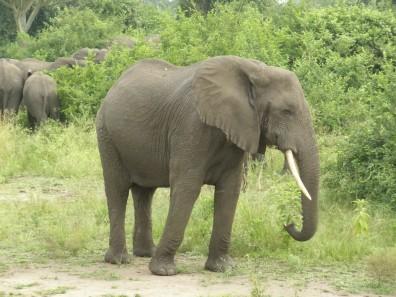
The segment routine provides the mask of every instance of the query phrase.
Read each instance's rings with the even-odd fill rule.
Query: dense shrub
[[[66,9],[53,19],[51,21],[50,25],[45,29],[36,37],[22,36],[18,38],[17,42],[8,46],[7,52],[7,56],[15,58],[35,57],[50,61],[63,56],[68,56],[76,50],[83,47],[98,48],[104,47],[111,37],[120,33],[120,26],[117,22],[108,20],[101,20],[95,13],[88,9],[84,10]]]
[[[15,23],[12,17],[12,14],[9,13],[8,10],[0,6],[0,18],[1,22],[0,29],[0,58],[2,55],[1,46],[3,46],[12,39],[15,38],[16,33],[15,32]]]
[[[365,122],[359,124],[356,128],[342,145],[340,151],[337,163],[330,168],[332,173],[328,179],[328,183],[339,192],[338,195],[343,199],[367,198],[372,200],[384,202],[396,210],[396,158],[395,154],[396,150],[396,74],[394,66],[390,63],[385,65],[385,71],[377,75],[371,86],[376,92],[372,95],[375,101]]]
[[[279,38],[283,31],[273,25],[272,21],[265,19],[258,9],[253,5],[242,6],[236,2],[226,5],[218,5],[206,17],[197,12],[188,17],[181,14],[175,19],[172,19],[165,23],[161,35],[163,57],[174,63],[183,65],[192,63],[210,56],[223,55],[237,55],[249,58],[255,58],[263,61],[269,64],[281,65],[285,65],[287,57],[281,55],[279,48],[280,47]]]
[[[89,60],[87,67],[67,68],[60,68],[51,75],[56,79],[61,103],[62,116],[69,122],[72,121],[76,122],[94,118],[102,100],[108,91],[125,69],[139,59],[153,57],[156,55],[154,49],[141,42],[132,49],[113,48],[109,53],[104,63],[100,64],[95,64]]]
[[[64,7],[74,7],[80,9],[90,9],[100,16],[101,19],[116,19],[123,25],[123,29],[133,28],[134,29],[142,29],[150,33],[157,30],[160,24],[158,21],[162,14],[167,14],[167,11],[158,9],[148,1],[138,0],[120,0],[116,1],[110,0],[67,0],[62,2]]]

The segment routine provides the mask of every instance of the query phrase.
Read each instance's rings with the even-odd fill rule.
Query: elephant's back
[[[117,93],[124,91],[131,96],[140,95],[141,92],[148,92],[143,95],[155,98],[159,100],[165,100],[183,81],[185,79],[192,75],[191,67],[180,67],[159,59],[146,59],[137,63],[125,71],[109,93],[109,97],[113,97],[113,92],[117,97]],[[158,91],[162,94],[157,94]]]
[[[183,67],[179,67],[162,60],[152,59],[147,60],[142,60],[125,71],[117,82],[112,87],[107,94],[103,102],[104,109],[107,109],[109,114],[113,115],[118,114],[140,116],[142,110],[149,112],[159,106],[161,106],[172,100],[174,94],[179,89],[190,82],[194,72],[193,66]]]
[[[48,75],[40,73],[35,73],[29,77],[26,81],[24,86],[24,90],[23,92],[24,98],[29,99],[33,98],[53,96],[56,92],[56,82],[53,78]]]

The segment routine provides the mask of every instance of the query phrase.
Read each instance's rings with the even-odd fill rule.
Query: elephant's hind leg
[[[116,264],[129,263],[129,257],[127,251],[125,236],[125,214],[129,188],[129,180],[128,175],[122,164],[118,154],[104,128],[97,129],[99,148],[102,163],[105,187],[110,223],[110,228],[109,247],[105,255],[105,261],[109,263]]]
[[[153,256],[155,249],[152,236],[152,229],[151,210],[152,198],[156,188],[147,188],[141,187],[137,185],[133,185],[131,190],[133,198],[134,204],[134,212],[135,220],[133,238],[133,255],[141,257],[149,257]]]

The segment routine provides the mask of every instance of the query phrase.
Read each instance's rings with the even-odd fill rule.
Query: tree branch
[[[31,0],[23,3],[25,4],[23,6],[21,1],[21,5],[20,9],[21,9],[23,14],[27,14],[27,13],[30,9],[35,1],[33,0]]]
[[[38,3],[34,6],[34,7],[32,12],[30,14],[27,21],[25,30],[26,30],[27,33],[30,29],[32,25],[32,24],[36,17],[42,6]]]

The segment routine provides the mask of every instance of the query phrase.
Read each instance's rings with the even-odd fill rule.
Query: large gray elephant
[[[55,80],[48,75],[39,72],[35,72],[26,80],[23,91],[23,99],[27,110],[30,127],[34,129],[43,122],[49,118],[56,120],[60,119],[59,118],[60,103],[57,94],[57,88]]]
[[[126,71],[109,91],[97,114],[96,125],[99,148],[103,170],[110,222],[109,248],[105,255],[105,262],[124,263],[128,261],[124,227],[125,212],[129,189],[134,200],[135,218],[133,241],[133,253],[137,256],[152,256],[149,268],[154,275],[176,275],[174,257],[181,241],[194,204],[203,184],[215,185],[213,228],[209,246],[209,254],[204,268],[213,271],[224,271],[230,266],[229,247],[233,220],[241,185],[245,153],[263,152],[266,146],[274,146],[286,155],[301,191],[302,215],[303,219],[301,231],[292,224],[286,226],[286,231],[297,241],[309,240],[316,232],[318,215],[319,167],[318,151],[308,105],[299,82],[295,74],[283,69],[266,65],[259,61],[230,56],[219,56],[187,67],[178,67],[161,60],[143,60]],[[169,212],[162,236],[156,250],[152,240],[151,205],[153,195],[157,187],[171,187]]]
[[[22,71],[16,66],[8,61],[4,59],[0,59],[0,114],[2,115],[6,112],[17,113],[22,99],[22,93],[24,82],[24,75]]]

